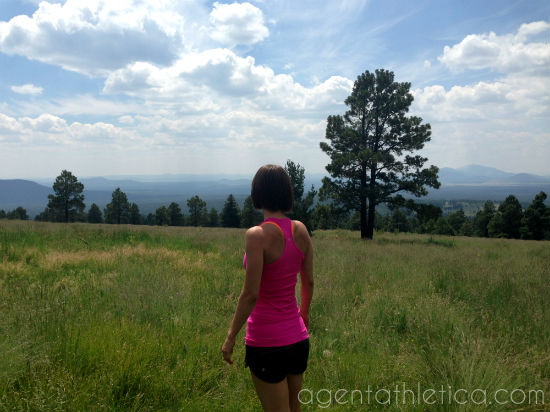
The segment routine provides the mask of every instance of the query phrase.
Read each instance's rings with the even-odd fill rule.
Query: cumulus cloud
[[[131,113],[138,113],[146,109],[142,103],[128,102],[122,102],[118,100],[102,98],[98,98],[90,94],[83,94],[68,97],[56,98],[50,99],[46,97],[38,101],[17,101],[12,104],[12,108],[17,108],[18,112],[23,113],[29,116],[38,115],[45,113],[49,113],[59,116],[65,115],[78,116],[84,115],[93,116],[119,116]]]
[[[443,55],[437,59],[454,72],[466,69],[492,69],[504,73],[526,71],[546,71],[550,62],[548,43],[533,41],[529,41],[535,36],[541,33],[548,32],[550,24],[542,21],[522,25],[515,34],[496,35],[492,32],[488,34],[472,34],[467,36],[459,43],[452,46],[444,46]]]
[[[215,40],[225,46],[232,47],[239,45],[251,45],[262,41],[269,35],[269,31],[264,22],[264,17],[262,11],[253,5],[247,2],[243,3],[221,4],[216,2],[213,9],[210,14],[210,23],[214,27],[210,35]]]
[[[502,35],[490,34],[471,34],[452,47],[446,46],[439,60],[452,71],[488,69],[501,73],[496,78],[471,84],[446,87],[437,84],[414,90],[413,94],[415,98],[411,111],[432,124],[433,137],[426,154],[450,165],[477,163],[500,167],[504,164],[518,165],[525,170],[525,164],[534,169],[548,171],[547,155],[550,145],[548,138],[548,107],[550,103],[550,85],[547,80],[550,73],[549,44],[534,41],[535,36],[548,31],[550,24],[542,21],[522,25],[515,33]]]
[[[132,116],[128,115],[123,115],[125,116],[120,116],[118,119],[119,123],[126,124],[132,124],[134,123],[134,119]]]
[[[183,46],[183,17],[170,9],[171,0],[163,0],[152,2],[145,2],[137,0],[114,1],[100,0],[68,0],[63,4],[42,1],[32,16],[19,15],[6,22],[0,22],[0,52],[19,55],[92,76],[102,76],[115,69],[136,61],[150,61],[159,64],[169,64],[177,55]]]
[[[36,86],[32,84],[23,84],[25,85],[17,86],[11,86],[11,90],[16,93],[21,94],[28,94],[35,95],[40,94],[43,92],[43,88],[41,87]]]
[[[67,123],[65,120],[53,115],[47,114],[43,114],[36,118],[24,117],[18,120],[23,130],[36,132],[57,133],[55,134],[63,133],[67,128]]]
[[[504,77],[493,82],[479,82],[473,85],[459,86],[454,86],[446,90],[442,85],[435,85],[413,90],[414,99],[413,108],[427,118],[435,121],[458,122],[480,120],[497,120],[507,123],[513,118],[527,123],[530,116],[545,116],[550,101],[547,80],[541,77],[526,77],[516,75]]]
[[[218,96],[230,99],[241,98],[241,103],[252,105],[255,109],[276,110],[297,110],[322,112],[327,109],[337,110],[342,108],[344,99],[352,89],[353,81],[340,76],[334,76],[311,88],[304,87],[287,74],[277,74],[269,67],[256,64],[253,56],[241,57],[228,49],[213,49],[202,52],[185,54],[171,66],[165,68],[142,62],[131,64],[110,74],[105,81],[104,93],[121,93],[147,95],[149,99],[172,99],[184,103],[187,97],[203,96],[195,102],[197,110],[209,109],[216,110],[220,107],[215,103]]]
[[[33,143],[33,146],[48,146],[52,144],[77,145],[94,145],[107,142],[114,144],[127,144],[137,139],[140,136],[132,130],[120,128],[104,122],[88,123],[75,122],[69,123],[63,118],[53,115],[45,113],[33,118],[31,117],[24,117],[16,118],[0,113],[0,133],[5,134],[10,137],[5,141]]]
[[[15,134],[19,132],[20,130],[20,126],[15,118],[6,115],[2,113],[0,113],[0,139],[6,136],[1,136],[3,135],[10,134]]]
[[[471,85],[446,88],[440,85],[436,85],[414,90],[414,101],[411,112],[420,116],[432,125],[432,140],[423,152],[431,159],[437,159],[440,164],[454,167],[472,163],[484,164],[516,171],[535,170],[548,172],[547,154],[549,150],[547,108],[550,102],[547,81],[540,77],[509,76],[493,82],[481,82]],[[507,169],[502,165],[509,165]]]
[[[550,72],[549,43],[529,42],[533,37],[550,29],[550,23],[540,21],[521,25],[515,33],[498,36],[493,33],[480,35],[476,34],[468,35],[459,43],[451,47],[445,46],[443,55],[438,59],[452,70],[463,69],[494,69],[504,74],[492,81],[482,81],[469,85],[450,87],[447,91],[442,85],[433,85],[414,91],[415,100],[414,107],[420,111],[439,121],[454,121],[499,119],[503,122],[508,122],[513,118],[527,123],[530,116],[546,116],[549,102],[549,91],[548,76]]]

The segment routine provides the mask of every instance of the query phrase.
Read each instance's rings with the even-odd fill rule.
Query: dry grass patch
[[[126,245],[112,248],[108,250],[92,250],[66,251],[52,250],[45,253],[40,259],[40,266],[46,269],[51,270],[57,269],[64,265],[80,265],[86,263],[95,263],[104,266],[112,266],[117,265],[126,260],[134,258],[150,261],[162,261],[173,264],[175,269],[184,269],[192,267],[196,269],[204,269],[207,262],[220,254],[213,252],[209,252],[199,253],[188,250],[174,250],[163,247],[147,247],[143,242],[134,246]]]

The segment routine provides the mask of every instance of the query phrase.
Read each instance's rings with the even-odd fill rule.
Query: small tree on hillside
[[[167,206],[162,206],[156,209],[155,214],[155,224],[161,226],[167,226],[169,223],[169,218]]]
[[[429,233],[433,232],[435,225],[436,221],[443,215],[442,209],[438,206],[430,204],[425,204],[421,203],[415,205],[414,209],[416,213],[416,218],[418,219],[419,229],[420,233]]]
[[[400,205],[405,202],[398,192],[408,192],[418,197],[428,194],[425,186],[437,188],[441,185],[437,179],[438,167],[432,166],[426,170],[422,168],[427,159],[418,155],[414,156],[405,153],[421,150],[431,138],[430,124],[423,124],[420,117],[406,115],[413,100],[410,90],[410,83],[399,83],[394,81],[394,73],[386,70],[376,70],[375,74],[367,71],[359,76],[355,82],[352,93],[344,102],[350,109],[343,115],[328,116],[325,138],[330,142],[321,142],[320,147],[332,160],[326,167],[332,178],[324,177],[320,195],[321,199],[331,198],[349,210],[358,210],[360,214],[361,238],[373,239],[375,209],[378,204],[385,203]]]
[[[305,169],[297,163],[287,159],[285,169],[289,176],[292,184],[294,199],[294,204],[292,212],[289,214],[289,218],[298,220],[305,224],[311,235],[312,227],[312,215],[313,209],[312,209],[315,197],[317,193],[314,189],[313,184],[305,197],[304,194]]]
[[[179,204],[175,202],[171,202],[168,207],[167,209],[169,221],[169,225],[172,226],[182,226],[184,222],[184,217],[181,211]]]
[[[502,213],[497,210],[492,217],[487,226],[488,236],[492,238],[507,238],[506,234],[504,233]]]
[[[474,235],[481,237],[489,237],[488,225],[491,220],[496,213],[496,209],[493,202],[487,201],[482,209],[477,212],[475,216],[473,225],[474,227]]]
[[[53,210],[47,207],[42,211],[42,212],[36,215],[34,220],[39,221],[45,221],[43,222],[50,221],[55,221],[55,215]]]
[[[434,231],[433,233],[441,235],[447,235],[452,236],[454,235],[454,231],[448,221],[445,217],[440,217],[435,223],[434,227]]]
[[[149,213],[145,216],[144,221],[144,223],[147,225],[151,225],[151,226],[156,224],[155,220],[155,216],[153,213]]]
[[[391,214],[387,216],[386,231],[391,232],[411,232],[411,225],[409,220],[405,212],[399,208],[396,208]]]
[[[459,208],[459,210],[454,212],[450,214],[449,215],[447,219],[455,234],[458,235],[462,226],[466,221],[467,220],[463,210]]]
[[[546,193],[542,192],[536,195],[533,201],[525,212],[522,220],[521,235],[521,239],[529,239],[540,240],[545,239],[550,240],[550,208],[545,205],[545,201],[547,197]]]
[[[47,208],[51,210],[51,214],[55,221],[64,222],[73,222],[82,214],[85,207],[83,194],[84,186],[70,171],[63,170],[53,184],[53,188],[54,194],[48,195],[48,204]]]
[[[221,215],[221,221],[223,227],[233,227],[237,228],[240,227],[240,213],[239,208],[236,201],[232,194],[230,194],[227,199],[224,205]]]
[[[461,226],[458,232],[459,235],[463,236],[467,236],[469,237],[473,235],[474,229],[472,223],[468,220],[466,220]]]
[[[507,238],[519,239],[520,233],[521,222],[523,215],[523,209],[517,198],[513,195],[509,195],[500,206],[498,210],[502,217],[502,232]]]
[[[130,205],[127,198],[126,194],[119,188],[112,192],[112,199],[111,203],[107,204],[105,211],[105,222],[112,224],[125,224],[129,222]]]
[[[135,203],[131,203],[129,209],[129,223],[135,225],[141,225],[143,222],[143,218],[141,214],[140,213],[138,205]]]
[[[219,226],[219,216],[217,211],[215,208],[211,208],[209,213],[208,215],[207,226],[211,227],[215,227]]]
[[[187,200],[187,204],[189,212],[189,217],[188,215],[187,221],[190,226],[203,226],[206,220],[207,213],[206,202],[201,199],[197,194],[195,196]]]
[[[252,198],[253,197],[249,196],[245,199],[241,213],[241,227],[245,228],[249,228],[258,224],[262,222],[263,218],[262,214],[254,208]]]
[[[28,220],[29,216],[28,218],[27,210],[20,206],[15,209],[11,211],[9,211],[6,215],[8,219],[19,220]]]
[[[318,229],[322,230],[340,228],[344,228],[348,226],[349,219],[349,215],[346,211],[332,203],[318,203],[315,208],[312,214],[313,229],[317,230]]]
[[[87,218],[89,223],[102,223],[103,219],[102,214],[100,209],[96,203],[92,203],[88,212],[88,214]]]

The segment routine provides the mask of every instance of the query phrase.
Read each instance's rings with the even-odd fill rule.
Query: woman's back
[[[270,217],[260,224],[265,226],[266,237],[266,247],[264,253],[264,263],[258,299],[254,308],[248,319],[245,343],[250,346],[286,346],[308,338],[307,330],[302,318],[296,301],[295,292],[298,271],[300,272],[304,256],[294,239],[294,226],[289,218],[282,219]],[[243,262],[246,269],[246,254]]]

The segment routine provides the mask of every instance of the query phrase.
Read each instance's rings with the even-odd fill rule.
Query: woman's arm
[[[313,269],[313,248],[310,236],[304,224],[300,224],[300,230],[302,235],[306,241],[306,248],[300,273],[301,279],[301,300],[300,311],[306,327],[309,329],[309,310],[314,288]]]
[[[232,364],[231,356],[235,342],[236,337],[252,311],[256,303],[259,293],[261,277],[263,269],[263,231],[261,227],[254,227],[247,230],[245,239],[246,241],[246,271],[245,280],[238,302],[232,322],[227,334],[227,336],[222,348],[223,357],[226,362]]]

